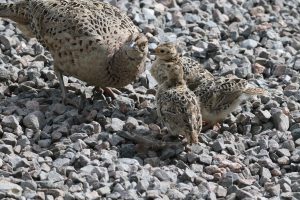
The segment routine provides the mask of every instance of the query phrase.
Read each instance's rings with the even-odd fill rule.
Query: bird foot
[[[211,129],[217,132],[220,131],[221,127],[220,123],[216,123],[215,125],[211,125],[210,123],[205,123],[207,124],[202,127],[202,132],[206,132],[207,130]]]
[[[95,87],[93,90],[93,97],[95,97],[95,93],[97,92],[101,92],[99,93],[102,94],[105,99],[105,97],[109,97],[113,100],[117,98],[117,96],[121,94],[122,92],[114,88],[104,87],[105,88]]]
[[[220,131],[221,127],[220,123],[216,123],[213,127],[212,129],[215,131],[218,131],[216,132]]]

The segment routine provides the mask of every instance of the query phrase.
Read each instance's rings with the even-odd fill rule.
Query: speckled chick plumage
[[[242,79],[238,78],[230,78],[220,77],[213,80],[209,80],[199,85],[194,91],[195,94],[198,98],[201,107],[202,115],[203,120],[213,125],[227,117],[227,115],[234,111],[239,105],[242,101],[248,98],[253,95],[259,95],[266,94],[266,90],[259,88],[251,87],[247,80]]]
[[[177,51],[176,45],[172,43],[165,43],[158,45],[154,53],[155,54],[157,58],[156,59],[153,63],[150,71],[152,76],[155,78],[159,85],[163,83],[167,78],[167,75],[161,70],[159,66],[161,63],[168,62],[180,62],[183,66],[184,75],[184,79],[191,90],[195,89],[198,85],[200,80],[201,81],[207,80],[211,80],[214,78],[212,74],[207,70],[203,68],[203,67],[200,63],[193,59],[185,56],[180,56],[178,52]]]
[[[128,16],[112,5],[95,0],[23,0],[12,4],[0,4],[0,16],[11,19],[16,22],[18,27],[28,36],[35,36],[43,45],[49,49],[54,59],[54,69],[59,73],[73,76],[86,82],[91,85],[103,87],[122,87],[135,80],[138,75],[145,70],[144,62],[146,58],[148,47],[148,42],[146,37],[140,33]]]
[[[174,44],[170,43],[160,44],[156,49],[154,54],[158,56],[157,57],[152,66],[151,71],[152,76],[156,79],[159,85],[163,83],[166,79],[166,73],[159,67],[162,63],[173,62],[178,62],[182,63],[184,72],[184,78],[187,82],[187,86],[194,92],[197,97],[200,104],[203,120],[211,125],[213,125],[227,117],[227,115],[234,111],[244,99],[246,99],[253,95],[265,94],[265,90],[258,88],[250,88],[247,80],[236,78],[214,77],[210,72],[205,69],[196,61],[187,57],[180,57]]]
[[[198,135],[200,134],[202,126],[202,120],[200,107],[196,97],[194,93],[188,88],[183,78],[183,65],[179,62],[167,62],[165,63],[161,63],[158,67],[167,74],[167,78],[164,83],[159,86],[156,97],[157,101],[157,112],[159,117],[172,135],[183,135],[187,139],[188,143],[198,143]]]

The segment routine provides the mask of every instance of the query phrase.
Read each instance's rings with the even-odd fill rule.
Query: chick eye
[[[161,54],[162,53],[166,52],[164,50],[160,50]]]

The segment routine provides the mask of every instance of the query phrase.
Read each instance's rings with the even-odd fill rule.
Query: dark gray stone
[[[13,149],[11,145],[1,144],[0,145],[0,152],[4,153],[5,154],[12,154],[13,153]]]
[[[224,148],[225,149],[224,139],[223,141],[223,139],[219,139],[215,141],[212,146],[213,150],[217,152],[221,152]]]

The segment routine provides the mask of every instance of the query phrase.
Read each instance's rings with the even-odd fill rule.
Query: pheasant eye
[[[161,54],[162,53],[166,52],[164,50],[160,50]]]

